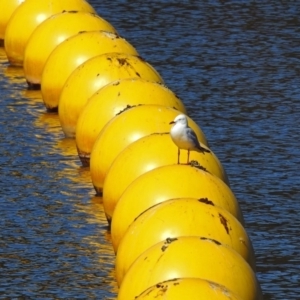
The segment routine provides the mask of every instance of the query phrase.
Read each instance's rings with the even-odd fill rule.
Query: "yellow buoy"
[[[160,166],[176,164],[177,162],[177,148],[174,143],[173,143],[169,134],[154,134],[143,137],[128,146],[117,156],[106,175],[103,186],[103,204],[109,220],[113,213],[115,206],[125,189],[138,177],[143,174]],[[221,164],[212,151],[209,153],[205,153],[191,152],[191,159],[197,161],[202,167],[223,180],[226,180],[225,173]],[[97,191],[96,183],[93,181],[94,185]]]
[[[142,253],[155,244],[168,238],[175,238],[181,236],[200,236],[217,240],[223,244],[229,246],[240,254],[250,265],[255,272],[255,262],[254,251],[250,240],[244,228],[238,220],[225,209],[191,198],[180,198],[166,201],[158,204],[150,208],[140,215],[129,227],[121,241],[117,250],[116,265],[116,278],[119,285],[120,285],[125,275],[132,264]]]
[[[128,79],[118,80],[107,85],[99,90],[91,97],[81,113],[78,120],[76,128],[76,139],[79,156],[81,157],[83,163],[89,165],[89,161],[92,148],[95,141],[100,132],[107,123],[113,118],[129,107],[144,104],[153,104],[166,106],[174,108],[186,114],[186,110],[181,100],[169,89],[165,86],[161,84],[139,78],[135,78],[133,79]]]
[[[95,141],[91,155],[91,162],[90,167],[92,180],[95,186],[102,187],[104,182],[105,177],[111,165],[115,159],[128,145],[142,137],[155,133],[164,133],[169,132],[170,128],[169,121],[173,119],[180,113],[178,110],[168,107],[157,105],[143,105],[128,109],[111,120],[102,130]],[[194,129],[199,141],[207,145],[207,141],[203,132],[193,120],[189,118],[190,126]],[[84,134],[84,132],[78,137],[76,132],[77,149],[81,146],[79,138]],[[85,157],[81,156],[83,161]]]
[[[95,13],[95,11],[90,4],[83,0],[43,0],[45,1],[37,0],[27,0],[17,8],[7,24],[5,35],[5,50],[10,63],[17,66],[23,66],[24,53],[26,45],[32,33],[37,27],[38,25],[51,16],[55,14],[60,13],[65,10],[73,10],[90,12]]]
[[[0,43],[4,41],[4,38],[7,24],[9,20],[14,12],[22,2],[26,1],[24,0],[3,0],[1,1],[0,2]]]
[[[26,79],[29,85],[39,85],[41,82],[42,73],[46,62],[51,53],[55,48],[69,37],[76,35],[81,31],[104,30],[112,32],[116,32],[112,25],[98,15],[85,12],[73,11],[67,11],[55,15],[47,19],[34,30],[25,48],[23,65]],[[65,57],[59,62],[64,65],[65,61]],[[57,72],[54,76],[59,77]]]
[[[143,59],[135,55],[115,53],[106,53],[90,59],[74,70],[63,87],[58,104],[59,108],[58,110],[62,128],[67,137],[74,137],[77,121],[80,114],[88,100],[97,90],[113,81],[126,78],[142,78],[159,82],[163,82],[163,80],[155,69]]]
[[[226,287],[243,300],[262,300],[262,294],[260,286],[253,271],[249,265],[237,252],[215,240],[202,237],[177,237],[179,238],[170,239],[156,244],[139,256],[137,260],[131,266],[123,280],[118,295],[118,300],[133,299],[139,295],[148,288],[163,281],[179,278],[199,278],[211,281]]]
[[[234,294],[225,287],[214,282],[206,280],[199,278],[177,278],[161,282],[158,283],[145,290],[142,294],[135,298],[137,300],[182,300],[186,299],[191,300],[207,299],[212,300],[242,300],[241,298]]]
[[[43,69],[41,81],[41,88],[44,102],[47,108],[56,108],[61,91],[68,78],[77,67],[89,59],[95,56],[114,51],[115,52],[134,54],[138,54],[132,45],[116,34],[110,32],[97,30],[99,31],[88,31],[82,32],[71,37],[57,46],[51,53],[47,60]]]
[[[151,207],[159,203],[172,199],[186,197],[201,199],[202,201],[225,209],[238,219],[244,225],[243,216],[238,203],[234,195],[228,186],[221,180],[217,177],[210,174],[198,168],[185,165],[169,165],[167,166],[159,167],[140,176],[129,185],[122,195],[117,204],[114,211],[111,226],[111,233],[113,246],[116,251],[121,240],[131,223],[142,213]]]

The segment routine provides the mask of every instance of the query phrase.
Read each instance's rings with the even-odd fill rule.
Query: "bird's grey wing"
[[[205,152],[210,153],[210,150],[207,149],[201,146],[195,133],[191,128],[187,128],[187,133],[189,140],[191,140],[193,143],[196,149],[200,150],[199,151],[204,153]]]
[[[186,131],[188,139],[195,145],[195,148],[201,148],[200,144],[199,143],[198,139],[195,133],[192,129],[188,127]]]

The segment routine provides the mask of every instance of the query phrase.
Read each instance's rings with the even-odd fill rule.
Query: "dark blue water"
[[[300,287],[300,223],[298,215],[300,208],[300,156],[299,152],[300,98],[300,1],[172,1],[90,1],[100,15],[112,23],[122,36],[134,45],[142,56],[157,69],[171,90],[177,93],[188,109],[189,114],[200,126],[206,135],[211,147],[223,164],[229,176],[231,187],[238,199],[246,221],[246,227],[254,246],[257,259],[257,275],[264,293],[264,299],[299,299]],[[1,216],[0,221],[0,294],[3,299],[63,299],[114,299],[117,291],[113,273],[114,257],[100,199],[95,197],[88,170],[81,168],[73,140],[64,139],[57,116],[46,113],[39,92],[28,90],[21,70],[9,67],[4,52],[0,49],[0,127],[0,170],[1,174],[0,191]]]

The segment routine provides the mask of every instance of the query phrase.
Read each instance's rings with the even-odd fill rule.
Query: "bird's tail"
[[[198,147],[198,152],[205,153],[203,154],[207,153],[211,153],[212,152],[208,149],[200,145],[199,149]]]

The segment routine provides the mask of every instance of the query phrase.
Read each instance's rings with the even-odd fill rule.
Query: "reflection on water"
[[[89,170],[81,167],[78,158],[74,140],[65,139],[60,128],[58,116],[45,112],[40,91],[28,91],[21,69],[8,67],[5,57],[1,50],[0,55],[0,95],[1,99],[0,136],[0,170],[2,179],[0,184],[1,194],[0,202],[2,209],[0,221],[0,264],[1,272],[6,275],[0,277],[0,295],[6,299],[18,298],[27,299],[45,298],[52,299],[56,298],[71,299],[77,298],[88,299],[114,299],[117,292],[117,287],[113,275],[114,256],[107,229],[107,224],[101,204],[94,200],[94,192],[90,178]]]
[[[23,68],[13,66],[9,65],[7,65],[7,66],[4,70],[4,75],[9,79],[11,84],[19,84],[24,82],[24,73]]]
[[[297,1],[162,1],[136,2],[128,1],[101,2],[95,0],[91,2],[100,15],[112,23],[121,35],[134,45],[140,54],[157,69],[171,89],[176,92],[186,105],[190,115],[203,129],[211,146],[228,173],[232,188],[240,203],[246,220],[246,227],[256,251],[258,276],[266,299],[298,299],[300,291],[299,234],[300,221],[297,215],[300,209],[299,141],[300,47],[299,41],[300,27],[299,11],[300,5]],[[13,68],[8,65],[4,51],[0,47],[0,95],[1,101],[0,130],[1,213],[0,264],[3,275],[0,279],[0,294],[7,298],[54,298],[113,299],[117,291],[113,272],[114,256],[100,199],[95,197],[88,170],[81,167],[73,140],[65,139],[60,128],[57,115],[46,113],[39,91],[27,91],[22,69]]]

